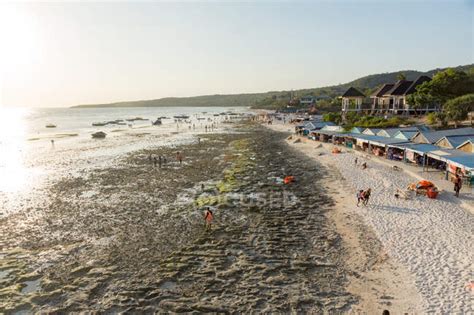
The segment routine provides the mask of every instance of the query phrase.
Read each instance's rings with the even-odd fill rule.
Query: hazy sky
[[[473,1],[335,1],[313,2],[215,2],[172,2],[72,3],[0,4],[0,47],[1,103],[5,105],[49,107],[178,96],[251,92],[316,87],[341,83],[369,74],[408,69],[425,70],[474,62]]]

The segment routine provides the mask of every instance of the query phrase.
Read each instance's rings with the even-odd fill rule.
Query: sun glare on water
[[[24,155],[26,148],[26,130],[25,117],[28,112],[26,109],[14,108],[5,108],[0,106],[0,192],[12,192],[20,190],[27,184],[28,178],[28,171],[24,164]]]

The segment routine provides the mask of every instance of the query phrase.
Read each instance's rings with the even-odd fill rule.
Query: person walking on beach
[[[178,150],[176,157],[179,162],[180,165],[182,165],[183,156],[181,152],[179,151]]]
[[[205,213],[204,217],[206,226],[206,230],[210,230],[212,226],[213,216],[213,214],[209,207],[207,207],[205,211]]]
[[[357,200],[357,207],[359,207],[359,204],[361,201],[364,202],[364,191],[362,190],[358,190],[360,191],[356,194]]]
[[[371,194],[371,188],[368,188],[363,194],[363,205],[366,206],[367,206],[367,204],[370,198]]]
[[[454,180],[454,186],[455,196],[458,197],[459,197],[459,193],[461,189],[462,185],[462,180],[458,173],[456,176]]]
[[[354,164],[357,165],[358,161],[358,160],[357,156],[354,161]]]

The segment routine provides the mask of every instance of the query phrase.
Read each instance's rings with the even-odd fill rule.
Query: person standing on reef
[[[357,200],[357,207],[359,207],[359,204],[362,200],[362,203],[364,203],[364,191],[362,190],[358,190],[360,191],[356,194]]]
[[[178,150],[176,157],[179,162],[180,165],[182,165],[183,158],[183,154],[179,151]]]
[[[369,188],[364,192],[363,193],[363,205],[366,206],[367,206],[369,200],[371,195],[371,188]]]
[[[454,180],[454,186],[455,196],[458,197],[459,197],[459,193],[461,189],[462,185],[462,180],[458,173],[456,176]]]
[[[210,230],[212,226],[213,216],[213,214],[209,207],[207,207],[205,211],[204,216],[206,226],[206,230]]]
[[[158,163],[160,170],[162,168],[162,164],[163,160],[162,162],[162,156],[160,155],[158,159]]]
[[[157,159],[155,156],[153,159],[153,165],[156,169],[157,163]]]

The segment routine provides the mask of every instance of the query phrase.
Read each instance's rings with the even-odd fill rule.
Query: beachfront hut
[[[463,143],[470,140],[474,142],[474,135],[470,136],[466,136],[460,135],[462,136],[446,136],[438,140],[435,144],[437,146],[448,149],[455,149]]]
[[[364,131],[365,128],[359,127],[354,127],[350,129],[349,132],[349,133],[360,134]]]
[[[424,162],[425,155],[429,152],[439,149],[437,146],[430,144],[405,143],[404,143],[394,143],[389,145],[389,149],[395,157],[394,159],[398,160],[397,156],[403,156],[402,160],[408,163],[412,163],[422,166]]]
[[[406,140],[409,140],[419,132],[417,131],[410,131],[400,130],[392,137],[394,138]]]
[[[470,153],[474,153],[474,139],[470,139],[460,144],[457,148],[458,150],[462,150],[462,151]]]
[[[305,124],[305,129],[309,130],[309,131],[313,130],[317,130],[321,129],[326,126],[335,126],[335,124],[331,122],[313,121],[311,121]]]
[[[410,131],[415,132],[419,131],[418,127],[405,127],[403,128],[391,128],[383,129],[378,132],[377,131],[377,136],[389,137],[393,137],[400,131]]]
[[[362,133],[366,135],[369,135],[376,136],[378,132],[379,132],[383,129],[379,128],[366,128]]]
[[[350,134],[355,139],[356,143],[356,148],[366,151],[378,156],[386,156],[388,147],[390,144],[396,144],[407,143],[407,141],[402,139],[398,139],[376,136],[372,135],[360,134]]]
[[[459,150],[441,149],[440,149],[427,153],[428,158],[437,161],[444,162],[446,166],[446,179],[450,179],[457,174],[461,175],[463,179],[470,184],[472,184],[473,177],[474,173],[474,153],[468,153]]]
[[[336,135],[344,133],[344,128],[340,126],[332,125],[327,125],[322,128],[318,130],[315,130],[311,131],[310,136],[312,139],[317,140],[323,142],[333,142],[333,136]]]
[[[474,128],[470,127],[465,128],[449,129],[445,130],[433,131],[426,131],[420,130],[411,140],[416,143],[428,143],[433,144],[442,138],[446,136],[453,136],[470,135],[474,136]]]
[[[329,125],[327,125],[320,129],[326,131],[343,132],[344,130],[345,129],[341,126],[331,125],[333,126]]]

